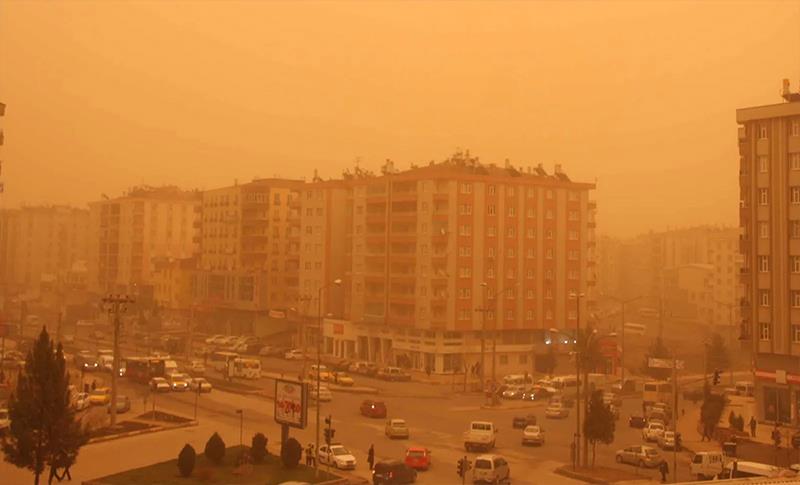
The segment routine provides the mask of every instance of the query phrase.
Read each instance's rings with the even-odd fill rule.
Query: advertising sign
[[[307,387],[304,383],[290,380],[276,379],[275,386],[274,417],[276,422],[282,424],[302,429],[306,427],[308,415],[308,396]]]

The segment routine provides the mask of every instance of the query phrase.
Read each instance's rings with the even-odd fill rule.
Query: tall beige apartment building
[[[741,302],[742,324],[742,339],[752,345],[754,356],[754,379],[759,419],[799,424],[798,405],[800,401],[800,93],[790,93],[788,81],[784,81],[783,103],[738,109],[736,113],[738,128],[739,154],[741,249],[743,260],[741,275],[745,295]]]
[[[197,252],[199,247],[197,235],[200,210],[200,194],[195,191],[184,191],[172,186],[160,187],[141,186],[131,189],[123,196],[90,203],[89,238],[89,285],[94,292],[125,292],[138,294],[142,297],[151,297],[155,262],[158,258],[189,258]]]
[[[11,209],[0,211],[0,227],[2,231],[0,238],[0,281],[6,292],[15,293],[30,291],[36,292],[42,283],[57,283],[65,278],[68,271],[78,262],[85,263],[88,257],[89,210],[63,206],[29,206],[18,209]]]
[[[408,365],[416,369],[445,373],[473,367],[480,359],[483,334],[487,372],[492,344],[489,331],[497,329],[496,371],[500,373],[532,371],[536,346],[543,347],[552,330],[573,333],[578,319],[578,300],[584,327],[595,300],[595,202],[589,198],[595,184],[574,182],[558,166],[552,175],[539,166],[531,169],[481,164],[468,154],[457,154],[446,162],[399,171],[388,161],[379,176],[360,171],[343,179],[344,192],[337,186],[337,197],[345,196],[344,204],[330,204],[330,210],[344,213],[328,216],[332,220],[344,219],[346,245],[343,253],[344,307],[343,318],[326,318],[324,328],[325,350],[337,356]],[[326,279],[338,277],[335,270],[326,274]]]

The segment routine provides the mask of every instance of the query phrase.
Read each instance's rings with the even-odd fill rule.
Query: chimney
[[[782,96],[786,97],[786,96],[790,94],[790,83],[789,79],[784,78],[782,82]]]
[[[562,174],[562,165],[560,164],[555,164],[554,167],[554,173],[557,174]]]
[[[507,157],[505,160],[505,165],[504,165],[506,169],[512,168],[511,167],[510,161]]]

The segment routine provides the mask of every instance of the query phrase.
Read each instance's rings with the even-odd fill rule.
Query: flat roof
[[[800,102],[785,102],[783,103],[751,107],[741,108],[736,110],[736,117],[737,123],[744,123],[750,121],[773,118],[793,116],[800,116]]]

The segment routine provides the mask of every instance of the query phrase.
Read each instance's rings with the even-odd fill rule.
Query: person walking
[[[369,469],[372,470],[374,466],[375,457],[374,456],[374,445],[371,444],[368,453],[367,461],[369,465]]]
[[[666,483],[667,479],[668,478],[666,478],[669,472],[669,467],[666,461],[667,460],[662,460],[661,464],[659,466],[659,470],[661,474],[661,481],[662,483]]]
[[[756,431],[757,423],[753,415],[751,418],[749,422],[751,438],[756,436]]]
[[[306,465],[309,466],[314,466],[315,462],[314,450],[315,450],[314,444],[310,443],[309,444],[306,450]]]

